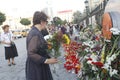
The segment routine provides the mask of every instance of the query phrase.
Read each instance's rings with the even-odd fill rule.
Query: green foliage
[[[114,52],[115,52],[118,46],[119,37],[120,37],[120,36],[114,36],[113,38],[115,38],[115,40],[113,39],[115,41],[111,43],[113,44],[113,46],[109,55],[111,56],[113,53]]]
[[[58,17],[54,17],[53,20],[54,25],[57,26],[60,24],[61,25],[62,24],[62,20]]]
[[[30,25],[31,23],[31,21],[26,18],[22,18],[20,22],[21,24],[27,26],[25,25]]]
[[[6,19],[6,18],[5,14],[4,14],[0,12],[0,25],[2,25],[2,24]]]
[[[52,54],[51,55],[56,58],[60,56],[61,53],[60,53],[59,49],[60,49],[60,46],[61,46],[61,41],[62,41],[62,34],[61,33],[54,33],[54,35],[52,36],[52,38],[47,41],[50,42],[51,45],[52,45],[52,49],[51,49],[52,51],[49,50],[49,52],[52,52]],[[52,52],[53,51],[53,52]]]
[[[61,23],[64,24],[68,23],[67,22],[67,20],[65,20]]]
[[[84,73],[83,75],[84,77],[88,77],[89,79],[90,80],[94,80],[97,76],[97,74],[96,76],[97,72],[95,73],[92,69],[92,66],[88,64],[87,65],[87,60],[84,60],[83,63],[83,67],[84,65],[83,69]]]
[[[73,13],[73,21],[75,24],[79,24],[82,16],[82,13],[79,11],[75,11],[77,12]]]

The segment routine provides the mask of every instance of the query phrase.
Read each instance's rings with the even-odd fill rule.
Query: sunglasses
[[[48,23],[47,19],[45,22]]]

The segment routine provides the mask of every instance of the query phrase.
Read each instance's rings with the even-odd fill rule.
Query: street
[[[15,40],[16,45],[18,52],[18,54],[19,56],[15,58],[16,65],[14,67],[13,65],[9,67],[7,64],[7,60],[5,60],[4,53],[4,47],[1,43],[0,46],[0,80],[25,80],[25,64],[27,55],[26,50],[26,38],[23,38]],[[61,53],[62,53],[60,57],[59,58],[59,59],[61,63],[60,63],[58,67],[57,65],[56,72],[57,73],[53,73],[53,65],[50,65],[52,73],[54,80],[78,80],[76,79],[77,77],[74,73],[70,73],[65,70],[63,66],[65,65],[63,65],[64,63],[64,59],[63,55],[64,55],[63,49],[61,49]]]

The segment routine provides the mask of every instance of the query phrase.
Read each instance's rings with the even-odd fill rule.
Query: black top
[[[66,34],[67,29],[63,26],[62,28],[61,26],[61,30],[63,34]]]
[[[47,58],[51,58],[48,56],[47,49],[47,43],[44,39],[43,35],[42,34],[36,27],[32,27],[32,28],[27,37],[27,53],[28,57],[27,55],[26,68],[26,80],[53,80],[49,66],[49,65],[44,63]]]
[[[45,29],[41,31],[42,35],[45,36],[49,34],[47,30],[48,29]]]

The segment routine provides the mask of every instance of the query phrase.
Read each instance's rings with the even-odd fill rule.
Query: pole
[[[91,27],[92,25],[92,15],[90,14],[92,11],[92,0],[90,0],[90,4],[89,8],[90,10],[89,14],[91,15]]]
[[[92,25],[92,14],[91,16],[91,27]]]

